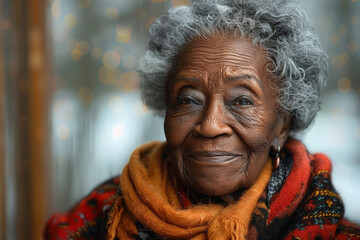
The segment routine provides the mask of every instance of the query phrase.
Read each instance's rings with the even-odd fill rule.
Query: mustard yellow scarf
[[[246,239],[251,218],[252,213],[262,192],[267,184],[272,173],[272,168],[270,159],[266,164],[252,187],[247,190],[238,201],[225,207],[217,204],[204,204],[195,206],[185,209],[182,208],[176,188],[172,180],[173,175],[169,173],[168,162],[163,156],[167,147],[166,143],[153,142],[141,146],[136,149],[131,156],[129,162],[124,169],[120,181],[120,186],[122,190],[122,195],[116,200],[109,217],[107,225],[107,240],[120,239],[133,239],[137,234],[137,230],[134,222],[139,222],[150,229],[155,233],[168,239],[205,239],[214,240],[237,239],[241,240]]]

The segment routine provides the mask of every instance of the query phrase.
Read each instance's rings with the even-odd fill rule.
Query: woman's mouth
[[[194,160],[200,163],[210,164],[214,164],[225,163],[239,158],[241,155],[233,153],[220,151],[213,151],[209,152],[193,152],[189,154],[188,153],[185,159],[188,158],[192,160]]]

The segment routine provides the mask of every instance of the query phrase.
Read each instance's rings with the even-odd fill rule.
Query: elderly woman
[[[360,239],[360,228],[343,219],[344,209],[341,199],[330,182],[331,166],[329,159],[323,154],[309,154],[302,143],[291,136],[307,128],[312,122],[319,109],[320,96],[325,84],[327,69],[327,58],[304,12],[294,3],[282,1],[205,0],[196,2],[193,7],[181,7],[172,9],[151,25],[149,49],[141,60],[139,70],[142,81],[142,92],[145,103],[157,112],[165,115],[164,128],[167,142],[154,142],[140,146],[133,153],[121,176],[110,180],[100,186],[67,213],[54,215],[46,226],[45,239],[245,239]]]

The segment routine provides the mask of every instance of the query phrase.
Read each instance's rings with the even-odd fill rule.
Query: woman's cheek
[[[258,112],[252,111],[254,112],[249,112],[245,115],[238,116],[236,119],[237,123],[236,126],[236,130],[235,130],[241,139],[247,146],[249,148],[250,154],[257,154],[261,153],[266,150],[270,139],[271,125],[270,127],[269,121],[271,122],[263,112],[259,111]]]
[[[165,125],[165,133],[168,144],[173,148],[178,148],[181,146],[187,135],[190,132],[191,128],[191,120],[190,118],[183,115],[181,116],[167,116],[165,120],[164,127]]]

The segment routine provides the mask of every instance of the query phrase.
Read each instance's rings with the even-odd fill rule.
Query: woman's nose
[[[199,122],[194,129],[194,134],[209,138],[212,138],[223,135],[231,135],[233,130],[226,122],[226,112],[224,104],[215,100],[213,103],[211,103],[204,109]]]

